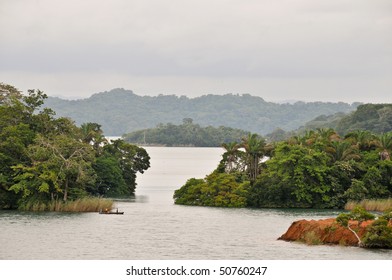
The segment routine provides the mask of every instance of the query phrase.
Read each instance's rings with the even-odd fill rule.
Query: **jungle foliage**
[[[383,199],[392,197],[392,162],[389,157],[392,150],[392,132],[377,135],[367,131],[355,131],[342,136],[332,129],[320,129],[313,131],[307,131],[304,135],[294,136],[287,140],[268,144],[260,137],[250,134],[239,143],[224,144],[226,151],[219,166],[214,172],[235,175],[237,186],[250,184],[243,193],[247,207],[254,207],[343,208],[347,201],[360,201],[364,199]],[[175,193],[175,201],[187,204],[193,204],[192,199],[182,199],[184,190]],[[197,205],[204,205],[202,197],[198,197]],[[211,186],[208,180],[203,180],[198,183]]]
[[[192,118],[185,118],[182,125],[175,125],[170,123],[166,124],[159,124],[156,128],[136,131],[128,134],[123,135],[124,141],[131,143],[145,145],[179,146],[213,147],[219,147],[222,143],[226,143],[240,141],[242,137],[250,133],[243,130],[224,127],[215,128],[210,126],[206,127],[202,127],[198,124],[194,124]]]
[[[136,186],[136,172],[142,172],[149,167],[149,156],[144,149],[119,140],[109,143],[102,134],[101,126],[96,123],[84,123],[80,127],[76,126],[72,120],[63,117],[55,118],[55,113],[52,109],[42,107],[47,96],[41,90],[29,90],[28,95],[24,95],[13,86],[0,83],[0,208],[15,208],[26,209],[25,205],[49,205],[56,201],[63,201],[74,200],[89,196],[129,196],[133,194]]]
[[[387,210],[381,215],[377,217],[373,214],[368,212],[363,208],[358,206],[348,213],[341,213],[336,219],[337,222],[351,231],[358,241],[358,246],[367,248],[384,249],[392,249],[392,209]],[[351,221],[356,221],[358,224],[358,228],[363,222],[373,220],[374,220],[371,224],[366,227],[365,233],[362,238],[359,236],[355,230],[351,228]]]
[[[392,104],[364,104],[358,106],[356,110],[346,114],[341,112],[330,115],[321,115],[310,121],[293,132],[279,131],[275,131],[269,135],[269,139],[276,140],[282,140],[294,133],[298,134],[303,133],[309,130],[314,130],[320,128],[331,128],[341,135],[360,130],[369,131],[377,134],[381,134],[392,131]]]

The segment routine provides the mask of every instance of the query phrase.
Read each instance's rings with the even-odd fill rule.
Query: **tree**
[[[375,140],[376,136],[372,133],[370,131],[356,130],[358,131],[351,132],[346,135],[345,138],[348,141],[359,149],[359,151],[369,151],[375,148]]]
[[[136,187],[136,173],[138,172],[142,173],[150,167],[150,158],[146,150],[140,147],[127,143],[120,139],[114,141],[110,144],[104,145],[104,153],[108,153],[117,160],[122,172],[122,176],[127,186],[127,195],[133,195]]]
[[[98,156],[102,151],[102,145],[107,144],[109,143],[103,135],[103,132],[100,125],[96,123],[85,123],[81,125],[81,138],[84,143],[92,145]]]
[[[0,130],[0,208],[12,208],[16,207],[18,196],[9,190],[13,183],[13,176],[14,172],[12,166],[22,163],[25,164],[29,164],[30,160],[28,154],[27,146],[32,143],[35,135],[28,125],[21,123],[16,125],[11,125]]]
[[[39,121],[34,114],[34,110],[38,108],[45,97],[41,92],[29,91],[29,96],[23,96],[22,93],[13,86],[0,83],[0,208],[12,208],[16,207],[19,196],[9,190],[14,183],[13,178],[13,171],[12,166],[20,164],[30,165],[30,160],[28,153],[28,147],[34,140],[37,130],[37,125]]]
[[[357,206],[349,213],[343,213],[339,215],[336,219],[336,220],[341,226],[345,227],[351,231],[355,236],[358,241],[358,245],[359,247],[363,247],[363,243],[361,239],[355,230],[351,228],[350,220],[351,221],[353,220],[358,222],[358,229],[364,221],[370,220],[374,220],[375,216],[367,211],[361,207]]]
[[[22,97],[22,99],[24,103],[29,114],[29,115],[33,115],[35,110],[42,106],[44,104],[44,100],[47,99],[47,96],[43,91],[39,90],[35,90],[29,89],[28,91],[28,95]]]
[[[204,179],[197,179],[193,178],[188,180],[184,186],[177,190],[175,192],[173,197],[176,204],[221,207],[245,207],[247,202],[246,196],[247,197],[249,182],[238,182],[235,176],[232,174],[213,172]]]
[[[387,132],[389,133],[384,133],[377,137],[376,143],[377,147],[381,150],[379,154],[381,160],[390,160],[390,152],[392,149],[392,132]]]
[[[22,94],[21,93],[18,89],[11,85],[5,84],[0,82],[0,106],[7,104],[10,104],[13,100],[17,100],[22,98]]]
[[[340,138],[336,131],[330,128],[318,128],[316,133],[317,139],[325,143],[331,142],[332,141],[336,141],[340,140]]]
[[[76,188],[75,192],[83,192],[87,181],[92,184],[94,179],[91,166],[94,156],[91,146],[81,142],[66,135],[58,135],[52,138],[47,138],[40,135],[36,138],[34,145],[29,146],[29,155],[32,161],[32,166],[20,165],[14,167],[16,174],[14,178],[17,183],[13,185],[10,189],[17,193],[22,192],[25,197],[39,193],[47,193],[53,201],[61,194],[64,201],[68,201],[69,192],[71,187]],[[29,184],[29,181],[34,181],[34,184]]]
[[[362,243],[364,247],[368,248],[387,249],[391,249],[392,247],[392,229],[388,224],[388,220],[382,217],[379,217],[378,219],[373,222],[371,226],[368,227],[367,232],[364,236],[363,241]]]
[[[264,149],[266,144],[265,140],[256,134],[249,133],[248,136],[242,139],[241,147],[244,148],[247,155],[247,168],[249,176],[251,182],[255,182],[256,178],[260,173],[260,164],[265,152]]]
[[[242,152],[238,150],[241,148],[241,145],[236,142],[232,142],[228,143],[224,143],[221,145],[226,151],[223,155],[223,159],[225,162],[225,171],[229,173],[235,170],[234,164],[235,164],[237,160],[241,153]]]
[[[82,197],[88,195],[128,195],[134,192],[135,186],[136,173],[145,171],[149,166],[149,156],[144,149],[119,141],[109,145],[103,135],[100,124],[94,123],[83,124],[80,128],[75,125],[74,121],[68,118],[55,118],[55,112],[49,108],[40,109],[47,97],[41,90],[29,90],[26,97],[14,87],[0,83],[0,208],[20,208],[31,209],[23,206],[37,204],[47,206],[50,201],[61,199],[65,201]]]
[[[107,153],[105,153],[97,158],[93,166],[97,176],[95,186],[93,190],[89,191],[95,195],[107,196],[111,197],[129,195],[129,191],[126,183],[123,177],[123,173],[120,166],[119,161],[113,156]]]
[[[191,118],[184,118],[183,120],[183,124],[187,125],[191,125],[193,123],[193,119]]]
[[[359,159],[360,157],[358,153],[358,150],[354,147],[348,142],[344,141],[333,141],[327,146],[326,151],[330,156],[333,162],[340,161],[347,161],[353,159]]]

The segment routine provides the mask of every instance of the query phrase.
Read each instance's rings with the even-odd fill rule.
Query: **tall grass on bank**
[[[61,200],[56,201],[52,201],[48,203],[41,202],[37,201],[29,201],[20,206],[18,210],[31,211],[45,211],[68,212],[97,212],[101,209],[106,209],[111,210],[113,206],[113,200],[103,198],[95,197],[87,197],[71,201],[67,201],[65,202]]]
[[[370,211],[374,211],[383,212],[387,210],[392,209],[392,198],[388,198],[390,199],[376,199],[374,200],[366,199],[359,202],[351,201],[347,202],[345,206],[345,210],[353,210],[356,206],[360,206],[364,208],[365,210]]]

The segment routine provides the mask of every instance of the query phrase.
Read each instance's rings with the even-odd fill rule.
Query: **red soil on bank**
[[[301,241],[310,244],[336,244],[350,246],[358,246],[358,241],[354,234],[348,229],[339,225],[334,217],[329,219],[319,220],[301,220],[293,222],[285,234],[284,234],[278,239],[288,241]],[[358,221],[350,221],[350,227],[357,232],[358,236],[362,239],[362,238],[366,232],[366,227],[374,221],[368,221],[362,222],[358,228]]]

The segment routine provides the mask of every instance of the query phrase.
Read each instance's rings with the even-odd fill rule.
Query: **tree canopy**
[[[230,143],[223,145],[226,150],[215,173],[232,174],[236,179],[237,186],[248,185],[245,192],[240,193],[245,196],[247,207],[284,207],[313,208],[341,208],[349,201],[359,201],[363,199],[373,199],[388,198],[392,196],[392,161],[390,160],[392,132],[377,134],[361,131],[355,131],[341,137],[334,129],[318,129],[283,141],[266,144],[263,139],[251,134],[238,143]],[[193,204],[192,197],[185,194],[185,190],[177,191],[174,198],[176,203]],[[191,189],[188,182],[186,189],[195,190],[195,185],[212,185],[211,180],[193,181]],[[203,197],[198,197],[197,205],[203,205]],[[182,194],[190,200],[184,199]],[[215,193],[220,193],[218,188]]]
[[[342,135],[358,131],[366,131],[378,134],[386,133],[392,131],[392,104],[363,104],[358,106],[356,110],[346,114],[341,112],[330,115],[321,115],[317,117],[291,133],[301,134],[305,131],[311,130],[315,130],[319,128],[329,128],[333,129]],[[280,132],[279,136],[277,131],[275,131],[268,137],[272,139],[275,137],[280,136],[280,141],[288,137],[290,133],[286,132]]]
[[[221,126],[218,129],[211,126],[205,127],[193,123],[193,119],[184,117],[182,125],[175,125],[170,123],[166,124],[159,124],[156,128],[141,130],[126,134],[123,137],[124,140],[131,143],[147,145],[178,146],[216,147],[218,147],[223,143],[227,143],[242,140],[240,139],[249,133],[249,132],[239,129],[235,129],[227,127]]]
[[[0,208],[19,208],[32,201],[47,202],[59,200],[67,201],[91,195],[100,196],[131,196],[135,190],[137,172],[143,173],[149,166],[149,156],[144,149],[120,140],[109,143],[102,134],[101,126],[96,123],[85,123],[79,127],[71,120],[67,118],[55,118],[55,112],[48,108],[41,109],[47,96],[41,90],[29,90],[27,95],[23,95],[15,87],[1,83],[0,88]]]

